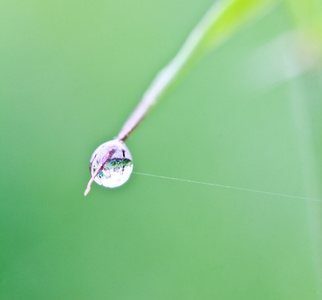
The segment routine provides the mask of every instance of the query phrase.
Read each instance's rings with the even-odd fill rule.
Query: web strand
[[[141,175],[146,176],[158,178],[162,179],[178,181],[182,182],[198,184],[217,187],[222,188],[236,190],[247,192],[257,193],[275,196],[279,196],[288,198],[299,199],[309,201],[322,202],[322,200],[320,199],[305,197],[286,194],[266,191],[254,189],[240,187],[225,185],[214,183],[203,182],[186,179],[169,177],[165,176],[157,175],[150,174],[137,172],[133,172],[133,174]]]

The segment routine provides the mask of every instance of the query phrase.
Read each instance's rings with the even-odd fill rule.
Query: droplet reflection
[[[101,145],[95,150],[90,160],[90,165],[91,175],[93,176],[97,170],[104,163],[103,169],[99,173],[94,179],[96,183],[105,187],[112,188],[118,187],[124,184],[129,178],[132,172],[133,168],[132,156],[129,151],[124,142],[117,140],[112,140]],[[108,153],[113,153],[108,160],[107,161]]]

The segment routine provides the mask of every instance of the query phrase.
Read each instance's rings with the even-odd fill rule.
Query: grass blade
[[[163,69],[159,72],[154,80],[143,96],[142,100],[126,122],[119,133],[118,138],[124,141],[129,135],[138,125],[149,111],[169,90],[176,83],[206,54],[211,50],[216,48],[235,33],[239,29],[250,21],[257,17],[266,9],[268,5],[272,5],[276,0],[224,0],[216,2],[210,9],[191,33],[182,47],[172,61]]]

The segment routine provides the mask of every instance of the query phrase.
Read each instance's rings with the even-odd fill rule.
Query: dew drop
[[[129,178],[132,172],[133,168],[132,156],[129,151],[124,142],[117,140],[113,140],[102,144],[95,150],[91,157],[90,162],[90,167],[91,175],[94,176],[96,171],[104,164],[103,168],[95,178],[94,180],[96,183],[105,187],[112,188],[118,187],[124,184]]]

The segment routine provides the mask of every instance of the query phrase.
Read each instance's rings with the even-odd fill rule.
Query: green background
[[[320,202],[250,192],[176,181],[133,174],[125,185],[116,189],[106,189],[95,184],[87,198],[83,194],[90,176],[88,168],[89,158],[98,145],[115,137],[156,73],[172,58],[188,34],[211,4],[212,0],[112,1],[62,1],[1,1],[0,24],[1,169],[0,246],[0,299],[302,299],[321,299],[321,243]],[[204,58],[192,71],[144,121],[126,142],[134,159],[134,171],[152,174],[313,198],[322,199],[320,187],[321,151],[321,72],[310,71],[298,76],[286,76],[280,37],[293,27],[293,20],[285,5],[280,4],[265,13],[264,17],[240,31],[221,47]]]

